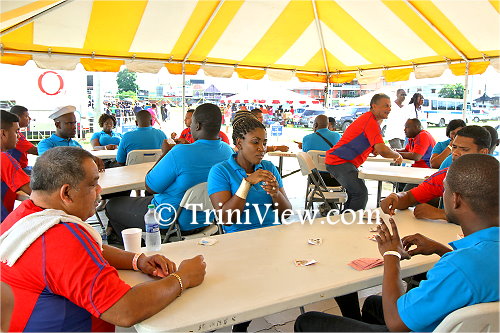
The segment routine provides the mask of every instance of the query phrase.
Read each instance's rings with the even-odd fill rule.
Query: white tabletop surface
[[[369,156],[366,161],[367,162],[379,162],[392,163],[395,161],[391,158],[388,158],[378,155],[376,156]],[[415,160],[403,159],[403,164],[407,164],[411,165],[415,163]]]
[[[93,155],[102,159],[112,159],[116,158],[117,153],[117,149],[113,150],[90,150],[89,152]]]
[[[197,239],[163,245],[161,252],[179,265],[181,260],[200,254],[204,255],[207,266],[206,279],[200,286],[186,290],[183,295],[157,314],[135,326],[138,332],[208,331],[330,298],[381,284],[383,272],[383,266],[359,272],[346,264],[361,257],[380,258],[376,242],[367,239],[372,233],[368,224],[321,224],[322,219],[315,220],[313,225],[291,224],[216,236],[219,242],[212,246],[197,245]],[[456,239],[461,230],[458,226],[441,221],[418,220],[414,218],[412,211],[397,211],[395,218],[402,236],[419,232],[445,244]],[[429,270],[440,257],[436,255],[428,256],[417,256],[401,263],[403,278]],[[152,279],[141,273],[123,269],[118,275],[131,286]],[[294,259],[315,259],[319,263],[306,267],[295,267]],[[323,238],[323,244],[318,246],[308,245],[306,240],[318,237]]]
[[[105,172],[100,173],[99,183],[102,188],[101,194],[109,194],[128,190],[145,189],[145,176],[155,163],[150,161],[149,163],[145,163],[126,166],[107,169]]]
[[[291,157],[296,157],[297,155],[297,153],[295,152],[287,152],[276,151],[272,152],[268,152],[267,154],[270,156]]]
[[[372,164],[370,165],[362,166],[358,174],[359,178],[364,179],[383,181],[399,182],[403,183],[418,184],[422,183],[426,178],[438,171],[438,169],[397,166],[386,166],[384,165],[376,166]]]

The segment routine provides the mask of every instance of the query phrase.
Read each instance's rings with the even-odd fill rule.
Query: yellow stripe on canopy
[[[117,50],[129,50],[147,4],[148,0],[135,0],[133,1],[124,1],[120,2],[120,6],[116,6],[116,1],[94,1],[85,41],[83,49],[93,50],[97,54],[121,55]]]
[[[400,61],[398,57],[390,51],[367,31],[363,26],[361,22],[354,20],[343,8],[333,1],[319,1],[317,4],[320,19],[335,33],[342,39],[355,51],[370,62],[383,65],[389,63]],[[328,50],[334,54],[336,50]]]
[[[383,73],[385,80],[388,82],[406,81],[409,80],[410,73],[414,70],[411,68],[408,68],[404,69],[384,70]]]
[[[238,68],[234,70],[237,72],[239,78],[259,80],[263,78],[266,72],[264,70],[250,69],[242,68]]]
[[[291,1],[285,9],[263,37],[250,53],[244,58],[241,64],[250,64],[254,65],[267,66],[274,63],[280,59],[285,53],[302,34],[307,27],[313,22],[314,16],[311,3],[307,1]],[[301,16],[296,14],[301,12]]]
[[[171,75],[172,74],[182,74],[182,64],[178,63],[174,63],[176,64],[166,64],[165,66]],[[185,64],[185,74],[188,75],[195,75],[197,74],[200,67],[199,65]]]
[[[473,63],[469,63],[469,75],[482,74],[486,71],[487,68],[490,64],[490,62],[471,62]],[[453,64],[449,65],[449,69],[451,70],[453,74],[458,76],[465,75],[466,65],[465,63],[460,63],[456,64]]]
[[[0,63],[12,65],[16,65],[23,66],[30,60],[33,59],[31,55],[8,53],[9,54],[0,55]]]
[[[83,66],[87,71],[100,72],[119,72],[121,67],[125,62],[121,60],[111,60],[95,59],[83,58],[79,60]]]
[[[468,57],[471,59],[477,58],[482,56],[480,52],[471,44],[448,18],[445,13],[441,12],[436,6],[435,4],[428,0],[418,0],[412,2],[418,10],[434,24],[450,41]]]
[[[356,77],[356,73],[348,73],[346,74],[332,74],[330,78],[330,82],[333,83],[345,83],[353,81]]]

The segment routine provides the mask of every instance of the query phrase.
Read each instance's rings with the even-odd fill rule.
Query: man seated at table
[[[464,238],[450,243],[451,248],[419,234],[406,236],[401,239],[393,219],[389,220],[391,225],[392,233],[385,223],[378,227],[377,241],[379,250],[384,259],[384,270],[382,296],[371,296],[366,299],[362,313],[362,321],[316,312],[310,312],[300,316],[295,323],[295,332],[364,332],[368,331],[433,332],[444,318],[455,310],[479,303],[499,302],[499,244],[498,240],[499,226],[499,162],[491,156],[474,154],[461,157],[452,164],[444,182],[444,207],[449,220],[461,226]],[[410,258],[416,255],[430,255],[437,254],[442,257],[427,274],[427,280],[405,294],[401,278],[400,260]]]
[[[76,147],[58,147],[48,151],[37,160],[33,169],[31,184],[33,189],[30,200],[25,200],[0,226],[0,238],[1,280],[12,287],[15,299],[13,312],[9,331],[58,332],[80,331],[114,332],[114,325],[131,326],[157,313],[178,297],[184,289],[198,285],[204,280],[205,264],[201,255],[182,262],[177,270],[175,264],[161,255],[146,256],[140,253],[136,254],[102,244],[99,233],[84,221],[94,214],[101,189],[98,184],[99,174],[91,153]],[[150,275],[162,278],[131,287],[119,278],[116,269],[134,269]]]
[[[268,145],[267,148],[267,152],[272,152],[276,151],[287,152],[289,149],[289,147],[285,145],[276,146]],[[256,108],[249,111],[262,123],[264,122],[263,113],[261,109]]]
[[[195,140],[192,134],[191,129],[192,117],[195,110],[194,109],[190,109],[186,111],[184,122],[186,126],[186,127],[181,133],[179,137],[180,138],[176,138],[176,134],[175,132],[171,134],[171,138],[177,143],[184,144],[189,144],[194,142]],[[221,131],[219,131],[219,137],[221,140],[229,145],[230,143],[229,139],[225,133]]]
[[[186,191],[193,186],[207,181],[209,172],[212,166],[229,158],[233,152],[229,145],[219,139],[219,134],[222,118],[219,108],[215,104],[206,103],[199,106],[193,114],[191,125],[191,132],[196,142],[188,145],[175,145],[168,154],[164,153],[162,157],[146,176],[146,189],[155,196],[139,197],[123,197],[111,199],[106,206],[106,212],[110,223],[117,235],[121,235],[123,229],[135,227],[144,229],[144,216],[147,211],[147,206],[151,203],[158,207],[164,204],[170,204],[177,210]],[[178,217],[181,233],[187,235],[201,232],[206,226],[207,218],[205,212],[196,212],[196,219],[192,219],[195,212],[183,209]],[[171,221],[175,213],[166,209],[161,209],[161,221]],[[168,229],[169,224],[159,224],[164,232]]]
[[[406,121],[404,130],[405,134],[408,139],[408,142],[404,149],[399,149],[397,150],[403,158],[415,161],[412,167],[426,168],[430,168],[430,159],[432,150],[436,143],[431,134],[422,128],[421,122],[418,119],[414,118]]]
[[[32,193],[29,185],[30,179],[28,175],[24,172],[19,164],[7,151],[15,147],[18,139],[19,127],[19,119],[15,114],[2,110],[1,113],[1,138],[0,142],[1,156],[1,172],[2,204],[1,209],[0,222],[4,221],[7,216],[12,212],[17,195],[16,192],[20,190],[28,194]]]
[[[124,134],[119,144],[117,153],[116,160],[120,165],[125,165],[128,153],[134,150],[161,149],[163,142],[167,138],[164,132],[158,129],[152,127],[152,115],[146,110],[141,110],[136,115],[136,124],[138,128]]]
[[[326,151],[333,147],[339,141],[341,137],[339,133],[332,131],[327,128],[329,125],[329,118],[324,115],[318,115],[314,121],[313,129],[313,133],[304,136],[302,143],[302,150],[305,152],[312,150]],[[340,184],[333,178],[329,172],[319,172],[327,186],[340,186]]]
[[[365,162],[371,152],[376,152],[386,158],[391,158],[397,163],[402,163],[402,156],[385,145],[381,132],[380,126],[380,122],[387,118],[391,110],[391,102],[389,97],[384,94],[375,94],[370,101],[370,110],[359,117],[348,127],[337,144],[327,152],[325,161],[327,169],[338,182],[345,188],[348,195],[348,199],[344,205],[344,209],[351,209],[355,211],[361,209],[365,209],[368,198],[368,191],[364,181],[358,177],[358,167]]]
[[[63,146],[78,147],[83,148],[77,141],[73,139],[76,135],[76,126],[77,122],[75,114],[76,108],[73,106],[70,105],[56,108],[54,112],[48,117],[53,120],[56,128],[56,133],[49,137],[40,141],[37,148],[40,156],[48,150],[55,147]],[[97,157],[93,157],[98,167],[99,171],[104,171],[104,162]]]
[[[8,152],[16,159],[23,170],[29,175],[31,172],[31,167],[28,166],[28,159],[27,154],[38,155],[38,151],[37,147],[27,140],[25,136],[20,131],[18,134],[18,141],[15,148],[9,150]],[[8,111],[14,114],[19,118],[19,128],[27,128],[29,124],[31,119],[27,108],[19,105],[15,105]]]
[[[490,133],[490,137],[491,139],[489,149],[489,155],[493,155],[496,148],[499,144],[498,136],[498,132],[491,126],[485,125],[486,126],[481,126],[485,129]],[[452,160],[452,155],[450,155],[443,161],[438,170],[442,170],[449,167],[452,163],[453,159]]]
[[[385,213],[394,213],[395,209],[407,209],[408,207],[416,205],[414,212],[415,217],[419,218],[436,219],[446,219],[446,215],[443,209],[440,209],[428,204],[429,201],[440,198],[443,194],[444,188],[442,183],[449,168],[446,168],[435,173],[418,186],[406,192],[392,193],[387,197],[381,201],[380,206]],[[476,125],[463,127],[457,134],[452,144],[452,156],[454,161],[463,155],[472,154],[488,154],[491,139],[488,131],[481,127]]]

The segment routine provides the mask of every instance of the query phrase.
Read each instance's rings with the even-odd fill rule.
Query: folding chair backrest
[[[131,151],[127,154],[126,165],[140,164],[143,163],[151,162],[155,162],[161,157],[162,153],[161,149],[151,149],[147,150],[135,150]]]
[[[307,152],[311,157],[317,170],[327,172],[325,162],[326,151],[315,150],[311,150]]]
[[[299,163],[300,168],[302,175],[307,175],[311,174],[313,169],[315,169],[315,166],[313,161],[311,157],[308,153],[304,152],[298,152],[296,156]]]
[[[207,182],[205,182],[196,185],[188,189],[185,193],[181,201],[179,206],[186,209],[198,211],[202,211],[214,209],[213,208],[211,201],[208,195]]]
[[[433,332],[499,332],[499,302],[493,302],[489,303],[482,303],[473,305],[458,309],[446,316],[440,324],[436,328]]]

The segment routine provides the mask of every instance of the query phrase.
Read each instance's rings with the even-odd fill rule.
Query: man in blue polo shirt
[[[168,139],[163,131],[156,129],[152,127],[152,115],[146,110],[141,110],[136,115],[136,124],[138,128],[130,132],[125,133],[118,147],[116,161],[121,165],[125,165],[128,153],[134,150],[157,149],[161,149],[162,147],[163,141]]]
[[[341,137],[339,133],[331,131],[327,128],[329,123],[328,121],[328,117],[324,115],[318,115],[315,119],[314,123],[313,128],[314,133],[304,136],[302,144],[302,149],[305,153],[310,150],[317,150],[326,151],[333,147],[340,139]]]
[[[39,156],[40,156],[48,150],[55,147],[62,146],[73,146],[83,148],[77,141],[73,139],[76,135],[76,126],[77,122],[75,114],[76,108],[73,106],[69,105],[67,106],[56,108],[54,113],[53,113],[48,117],[54,121],[56,128],[56,133],[40,142],[37,147]],[[94,160],[97,165],[100,172],[105,171],[104,162],[99,158],[94,156]]]
[[[229,145],[219,139],[219,135],[222,119],[222,115],[217,105],[206,103],[196,108],[192,117],[191,132],[196,142],[188,145],[175,145],[169,152],[165,151],[162,157],[146,176],[146,188],[153,196],[138,198],[131,197],[110,199],[106,207],[106,212],[113,229],[120,235],[121,230],[132,227],[144,228],[144,215],[147,210],[147,205],[151,203],[158,207],[165,204],[170,204],[177,210],[184,194],[190,188],[196,185],[207,181],[209,171],[213,165],[229,159],[233,152]],[[193,219],[193,211],[187,211],[183,209],[179,216],[179,222],[182,235],[187,235],[200,232],[205,228],[206,216],[205,212],[198,212],[196,219]],[[159,226],[164,230],[168,229],[168,221],[172,220],[173,211],[166,209],[161,209],[161,218],[165,223]]]
[[[329,118],[324,115],[318,115],[315,119],[314,123],[313,128],[314,133],[309,134],[303,137],[302,148],[303,152],[308,152],[310,150],[314,150],[327,151],[337,144],[341,137],[339,133],[332,131],[328,129],[329,125]],[[329,172],[319,172],[327,186],[341,186]]]
[[[48,138],[41,140],[37,147],[40,157],[46,150],[59,146],[71,146],[82,147],[77,141],[73,139],[76,135],[76,126],[77,122],[75,114],[76,108],[73,106],[70,105],[56,108],[54,113],[53,113],[48,117],[54,121],[56,128],[56,133]]]
[[[313,312],[304,314],[297,319],[294,331],[363,331],[432,332],[447,315],[458,309],[475,304],[499,301],[499,162],[493,157],[482,154],[469,154],[458,158],[450,167],[444,182],[444,206],[448,220],[460,224],[465,238],[449,243],[451,248],[418,234],[407,236],[400,239],[394,220],[390,219],[392,233],[385,223],[379,225],[377,239],[379,250],[384,258],[383,296],[371,296],[367,298],[363,307],[363,321],[356,321],[342,317]],[[427,280],[422,281],[419,286],[404,294],[401,278],[400,259],[409,259],[416,255],[431,255],[436,254],[442,257],[427,274]]]

